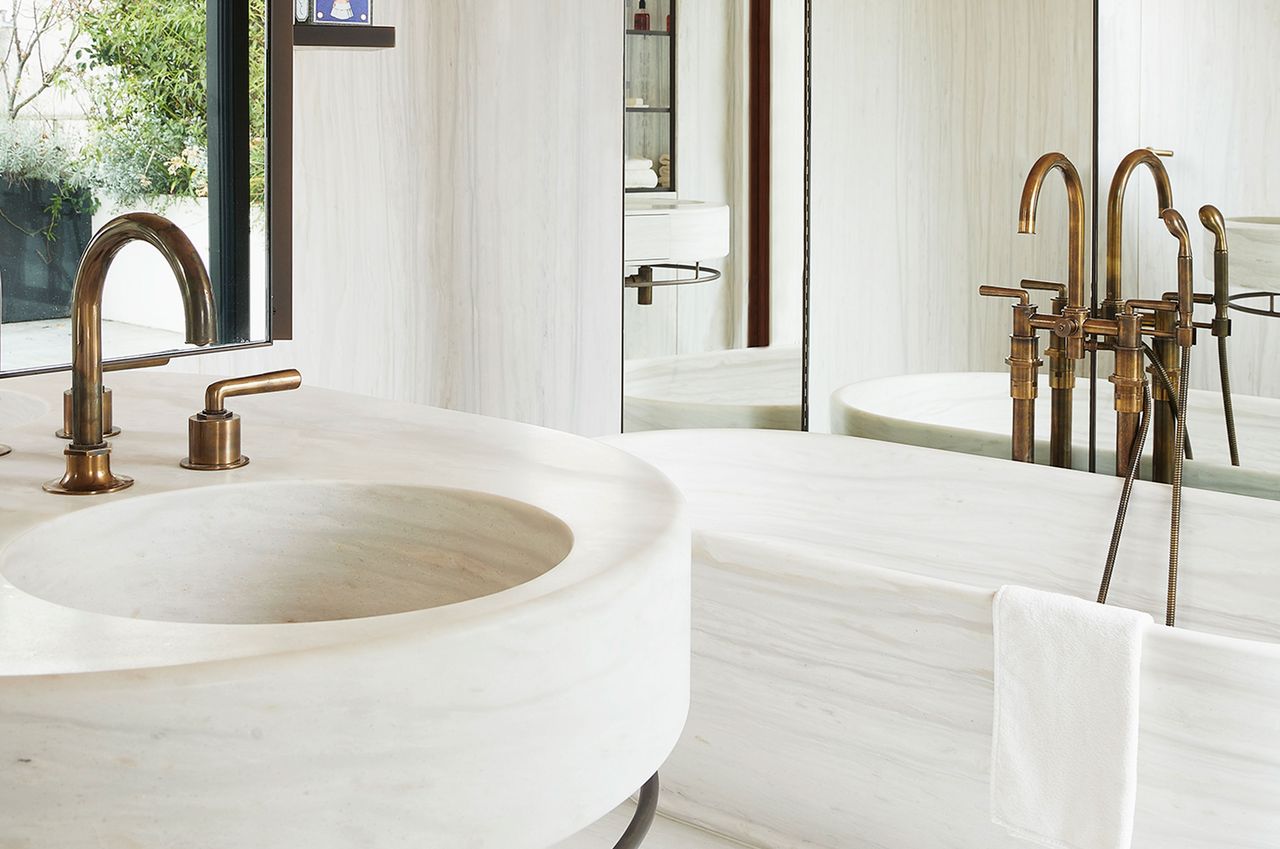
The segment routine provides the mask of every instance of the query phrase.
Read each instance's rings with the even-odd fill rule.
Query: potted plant
[[[78,20],[84,0],[46,0],[30,4],[17,0],[0,0],[0,175],[0,319],[7,322],[60,318],[69,316],[71,291],[79,259],[92,234],[92,214],[96,206],[91,178],[78,153],[76,143],[56,123],[41,116],[40,106],[63,90],[74,75],[74,46],[80,37]]]

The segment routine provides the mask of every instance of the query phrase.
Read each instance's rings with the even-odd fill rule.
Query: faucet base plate
[[[110,447],[105,445],[83,450],[72,445],[65,450],[66,472],[61,479],[47,482],[42,486],[46,492],[63,495],[93,495],[117,492],[133,485],[133,478],[114,474],[110,467]]]

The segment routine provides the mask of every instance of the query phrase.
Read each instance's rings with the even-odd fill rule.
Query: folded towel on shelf
[[[654,164],[652,160],[639,158],[628,158],[625,163],[625,167],[627,171],[645,171],[652,170]]]
[[[671,161],[671,154],[665,153],[660,155],[659,160],[658,159],[660,165],[670,165]]]
[[[659,180],[658,175],[651,168],[646,170],[636,170],[628,169],[625,173],[625,179],[624,184],[626,188],[657,188]]]
[[[1058,849],[1130,849],[1136,802],[1140,667],[1144,631],[1154,623],[1146,614],[1010,585],[997,592],[992,610],[995,645],[995,699],[991,787],[991,819],[1018,838]]]

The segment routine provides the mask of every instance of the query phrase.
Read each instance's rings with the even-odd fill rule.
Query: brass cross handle
[[[249,458],[241,453],[241,416],[225,410],[226,398],[298,389],[303,380],[297,370],[291,369],[270,373],[229,379],[213,383],[206,389],[204,410],[189,419],[189,456],[179,463],[184,468],[201,471],[219,471],[239,468],[248,464]]]

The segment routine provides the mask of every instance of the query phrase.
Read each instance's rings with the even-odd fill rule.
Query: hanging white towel
[[[1057,849],[1130,849],[1136,801],[1140,671],[1143,632],[1154,624],[1147,614],[1020,587],[1003,587],[997,594],[992,608],[995,643],[995,701],[991,787],[991,819],[1017,837]]]

